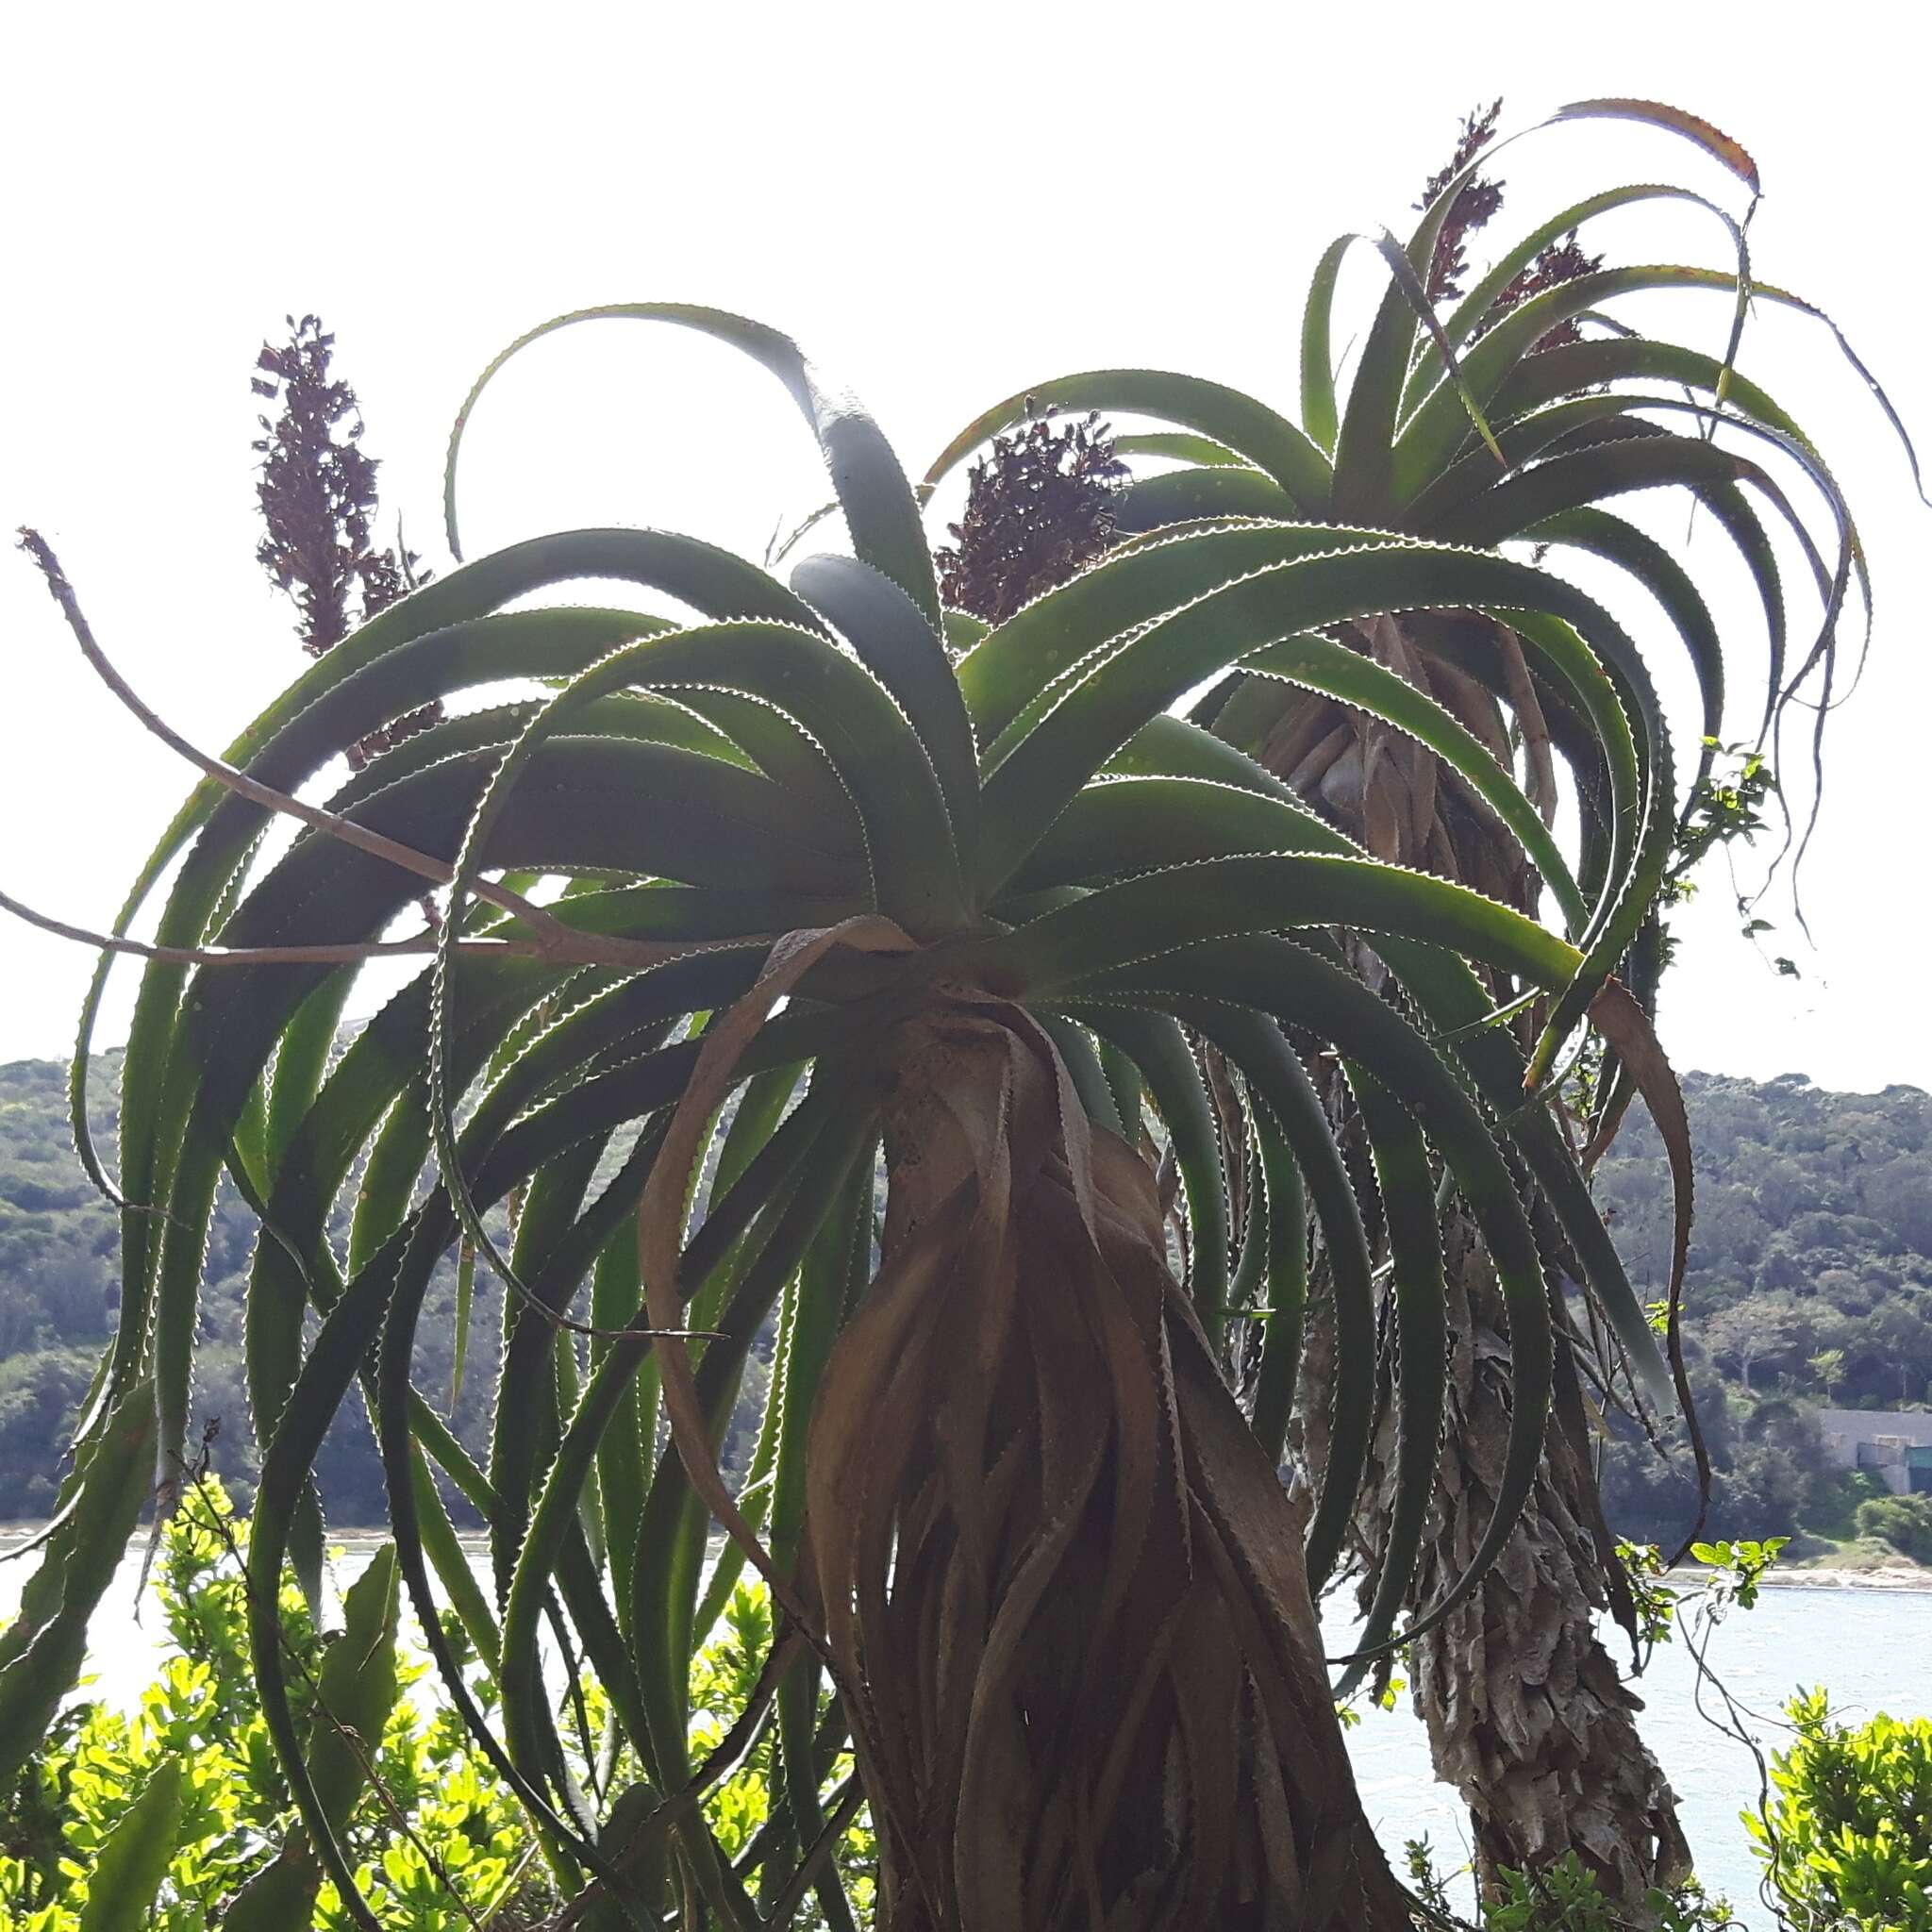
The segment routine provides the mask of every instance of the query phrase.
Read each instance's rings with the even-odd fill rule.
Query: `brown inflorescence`
[[[252,446],[262,458],[257,489],[265,528],[256,555],[277,587],[295,603],[302,646],[311,657],[322,658],[355,627],[388,608],[426,576],[408,549],[376,547],[372,541],[378,463],[360,447],[363,425],[355,391],[330,372],[335,337],[312,315],[287,318],[291,333],[286,345],[263,344],[250,386],[257,394],[282,405],[275,419],[258,418],[263,434]],[[441,702],[432,702],[398,717],[346,749],[357,769],[441,719]]]
[[[963,521],[948,526],[957,542],[936,552],[944,603],[997,625],[1035,597],[1069,579],[1103,555],[1112,541],[1118,501],[1129,476],[1126,464],[1117,456],[1110,428],[1093,412],[1055,431],[1048,413],[1039,411],[1029,396],[1024,427],[995,437],[990,457],[974,465]]]

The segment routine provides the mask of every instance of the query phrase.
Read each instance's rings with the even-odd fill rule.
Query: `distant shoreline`
[[[1904,1564],[1868,1569],[1851,1569],[1833,1567],[1774,1569],[1760,1579],[1765,1588],[1859,1589],[1900,1591],[1932,1591],[1932,1566]]]
[[[1932,1591],[1932,1565],[1921,1565],[1902,1557],[1896,1561],[1858,1568],[1828,1564],[1812,1567],[1793,1566],[1774,1568],[1759,1579],[1763,1588],[1893,1591]],[[387,1526],[333,1529],[328,1538],[329,1548],[350,1553],[367,1553],[389,1537]],[[46,1528],[44,1522],[0,1522],[0,1563]],[[1689,1564],[1670,1574],[1669,1581],[1696,1588],[1707,1573]],[[481,1552],[488,1549],[487,1532],[460,1529],[457,1537],[462,1547]],[[129,1554],[145,1552],[147,1533],[144,1529],[126,1544]],[[714,1530],[711,1540],[714,1548],[724,1541]]]

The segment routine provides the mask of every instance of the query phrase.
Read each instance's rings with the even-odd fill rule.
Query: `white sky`
[[[0,84],[0,160],[11,192],[12,297],[0,312],[0,517],[44,529],[123,671],[192,739],[218,749],[301,667],[289,616],[256,567],[249,364],[287,310],[322,312],[362,402],[388,509],[437,563],[440,461],[453,409],[488,357],[531,322],[583,304],[648,298],[710,301],[784,326],[868,401],[915,475],[958,425],[1010,390],[1077,367],[1168,365],[1237,384],[1292,412],[1300,290],[1322,246],[1343,228],[1405,224],[1422,176],[1442,162],[1461,111],[1501,92],[1510,127],[1578,95],[1644,94],[1696,108],[1755,151],[1768,190],[1753,231],[1757,273],[1829,306],[1928,441],[1923,70],[1887,8],[1793,8],[1621,5],[1603,14],[1530,7],[835,8],[369,7],[295,8],[66,8],[15,13]],[[1925,640],[1931,522],[1883,425],[1820,330],[1770,314],[1752,322],[1741,362],[1824,442],[1855,503],[1877,577],[1878,627],[1868,678],[1831,729],[1826,814],[1804,879],[1817,952],[1771,907],[1805,979],[1781,981],[1738,939],[1721,871],[1688,917],[1662,1022],[1678,1065],[1860,1088],[1932,1080],[1932,1031],[1919,996],[1928,938],[1922,823],[1932,687]],[[824,495],[808,439],[768,376],[680,331],[604,325],[546,342],[511,369],[476,416],[463,491],[468,551],[580,522],[660,523],[750,551]],[[0,885],[60,917],[104,926],[190,776],[89,678],[26,558],[0,554]],[[1505,233],[1608,180],[1679,178],[1740,206],[1734,182],[1682,142],[1631,127],[1549,132],[1507,153]],[[0,930],[0,1060],[67,1051],[89,957],[10,923]],[[1617,258],[1724,260],[1716,228],[1639,215],[1596,231]],[[1675,321],[1721,349],[1724,306],[1707,299]],[[1751,653],[1761,641],[1734,581],[1718,602]],[[1692,562],[1724,576],[1723,544],[1705,528]],[[1756,693],[1740,676],[1732,734],[1755,727]],[[133,971],[102,1032],[118,1041]]]

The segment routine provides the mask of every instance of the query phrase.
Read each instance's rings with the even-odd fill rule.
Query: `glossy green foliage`
[[[1793,1697],[1784,1707],[1797,1737],[1790,1746],[1774,1754],[1771,1775],[1774,1792],[1761,1816],[1744,1815],[1755,1847],[1766,1864],[1769,1883],[1795,1924],[1868,1932],[1922,1932],[1932,1926],[1932,1720],[1894,1720],[1882,1713],[1853,1725],[1832,1715],[1824,1691],[1818,1690]]]
[[[1307,1586],[1273,1468],[1291,1398],[1322,1407],[1334,1440],[1306,1565],[1329,1570],[1360,1482],[1378,1383],[1368,1226],[1391,1229],[1399,1276],[1405,1511],[1373,1638],[1393,1642],[1441,1405],[1440,1269],[1428,1190],[1459,1194],[1499,1271],[1516,1375],[1507,1470],[1473,1564],[1404,1635],[1446,1616],[1501,1546],[1533,1483],[1556,1362],[1551,1286],[1523,1183],[1534,1175],[1638,1377],[1668,1387],[1654,1341],[1542,1093],[1555,1057],[1653,910],[1677,823],[1671,752],[1639,644],[1592,598],[1494,544],[1576,507],[1597,443],[1449,491],[1424,527],[1404,526],[1419,451],[1431,476],[1561,406],[1511,395],[1524,357],[1453,323],[1420,329],[1399,274],[1330,440],[1215,385],[1118,371],[1039,392],[1154,414],[1234,454],[1271,521],[1159,529],[984,633],[940,611],[914,491],[869,416],[762,325],[683,305],[589,311],[702,329],[769,368],[818,439],[856,556],[808,559],[785,581],[691,539],[612,529],[546,535],[452,571],[354,632],[240,736],[227,762],[287,793],[402,709],[508,682],[510,703],[440,720],[353,777],[282,858],[256,867],[265,803],[207,779],[156,849],[123,924],[158,893],[159,943],[216,952],[146,965],[124,1077],[122,1323],[88,1418],[59,1616],[82,1623],[105,1584],[86,1487],[116,1430],[148,1426],[163,1503],[181,1496],[204,1239],[225,1171],[259,1208],[247,1314],[248,1392],[264,1455],[247,1561],[249,1651],[261,1724],[294,1813],[286,1843],[356,1924],[381,1926],[386,1879],[359,1869],[345,1817],[363,1803],[283,1643],[285,1565],[316,1591],[325,1518],[317,1449],[345,1403],[367,1407],[383,1457],[396,1571],[348,1607],[375,1636],[341,1694],[385,1709],[397,1601],[412,1607],[475,1760],[523,1804],[554,1879],[608,1924],[746,1926],[850,1911],[841,1845],[863,1798],[879,1831],[882,1910],[910,1888],[972,1925],[1017,1923],[1075,1867],[1127,1908],[1151,1842],[1124,1824],[1183,1754],[1192,1783],[1182,1909],[1208,1923],[1255,1859],[1295,1861],[1291,1834],[1236,1847],[1257,1775],[1367,1842],[1332,1734],[1284,1714],[1324,1706],[1316,1659],[1282,1615]],[[1426,744],[1552,877],[1566,932],[1456,882],[1366,856],[1236,744],[1176,714],[1192,691],[1234,675],[1334,692]],[[1501,615],[1596,806],[1584,862],[1568,877],[1516,771],[1449,713],[1334,649],[1338,630],[1420,609]],[[473,1459],[445,1423],[449,1385],[417,1386],[415,1341],[434,1271],[462,1246],[506,1283],[490,1455]],[[428,879],[446,888],[425,966],[320,1077],[314,1031],[357,967],[303,949],[371,943],[411,912]],[[722,1735],[693,1732],[692,1666],[734,1574],[706,1580],[715,1521],[778,1609]],[[1115,1745],[1013,1714],[1128,1669],[1158,1674]],[[1052,1742],[1088,1790],[1014,1855],[1008,1764]],[[766,1428],[735,1491],[716,1449],[774,1311],[781,1324]],[[1312,1225],[1338,1295],[1333,1374],[1296,1376]],[[1374,1202],[1314,1082],[1336,1065],[1365,1093]],[[1232,1657],[1264,1687],[1265,1750],[1203,1712],[1239,1692]],[[488,1525],[489,1584],[472,1579],[446,1516],[452,1486]],[[1223,1378],[1264,1325],[1257,1445]],[[640,608],[532,608],[584,576],[634,586]],[[1340,963],[1337,930],[1370,937],[1400,992],[1381,997]],[[1732,487],[1707,444],[1669,438],[1703,488]],[[745,1765],[761,1766],[766,1812],[717,1808]],[[1546,1004],[1540,1043],[1493,1021],[1524,998]],[[894,1617],[952,1646],[935,1682]],[[331,1242],[330,1208],[354,1186],[352,1241]]]
[[[1539,1871],[1502,1870],[1495,1874],[1493,1893],[1477,1900],[1478,1918],[1471,1932],[1624,1932],[1631,1922],[1624,1903],[1607,1897],[1600,1880],[1573,1848]],[[1651,1887],[1642,1901],[1644,1923],[1658,1932],[1737,1932],[1740,1924],[1726,1898],[1707,1893],[1694,1877],[1668,1890]],[[1406,1868],[1418,1900],[1427,1908],[1428,1923],[1461,1928],[1466,1924],[1452,1907],[1449,1887],[1436,1861],[1434,1849],[1427,1836],[1406,1841]]]
[[[249,1533],[216,1484],[202,1482],[168,1524],[158,1557],[156,1593],[161,1623],[153,1682],[70,1706],[0,1798],[0,1922],[25,1932],[205,1932],[208,1924],[341,1927],[347,1919],[339,1892],[295,1854],[289,1797],[249,1682],[246,1588],[240,1562]],[[439,1932],[475,1920],[528,1925],[562,1903],[529,1821],[479,1757],[455,1713],[436,1696],[418,1645],[357,1647],[393,1599],[394,1567],[337,1552],[336,1564],[350,1574],[343,1629],[320,1641],[291,1574],[281,1590],[284,1640],[331,1707],[362,1720],[374,1783],[358,1766],[341,1787],[329,1783],[332,1820],[389,1932]],[[748,1586],[733,1596],[716,1640],[694,1656],[691,1695],[694,1748],[708,1749],[742,1707],[772,1629],[768,1599]],[[771,1747],[765,1746],[711,1793],[708,1808],[722,1843],[741,1853],[767,1821]],[[858,1883],[867,1847],[858,1833],[839,1852]],[[487,1695],[487,1674],[474,1657],[465,1668]],[[634,1778],[636,1766],[619,1763],[607,1775]],[[301,1699],[314,1731],[315,1693]],[[575,1758],[579,1776],[600,1774]]]

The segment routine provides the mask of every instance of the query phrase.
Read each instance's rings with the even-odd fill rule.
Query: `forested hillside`
[[[1699,1167],[1685,1312],[1700,1409],[1718,1473],[1710,1530],[1726,1535],[1775,1534],[1801,1525],[1845,1536],[1857,1493],[1825,1468],[1808,1415],[1815,1407],[1917,1407],[1932,1400],[1932,1100],[1919,1089],[1895,1085],[1875,1095],[1824,1091],[1796,1074],[1763,1083],[1691,1073],[1684,1082]],[[1639,1109],[1596,1174],[1596,1191],[1635,1280],[1661,1296],[1668,1277],[1670,1204],[1658,1138]],[[1668,1468],[1647,1445],[1621,1441],[1606,1459],[1605,1501],[1619,1529],[1665,1541],[1681,1533],[1693,1507],[1686,1457]]]
[[[58,1456],[111,1325],[117,1294],[117,1216],[88,1184],[75,1155],[68,1126],[65,1064],[27,1060],[0,1066],[0,1521],[46,1514],[63,1468]],[[243,1365],[245,1299],[257,1224],[225,1178],[206,1262],[196,1374],[196,1418],[222,1424],[212,1447],[213,1465],[244,1502],[251,1494],[257,1450],[248,1430]],[[501,1331],[501,1295],[486,1266],[476,1267],[466,1366],[459,1388],[454,1381],[457,1281],[454,1261],[444,1260],[428,1295],[417,1355],[420,1386],[443,1392],[441,1406],[471,1453],[486,1457],[489,1445],[489,1405]],[[345,1407],[318,1466],[329,1516],[339,1525],[370,1524],[386,1519],[381,1473],[366,1417],[354,1401]],[[121,1056],[112,1053],[97,1061],[90,1115],[111,1155]],[[727,1462],[747,1457],[757,1408],[741,1406],[743,1423],[726,1442]],[[746,1370],[746,1394],[763,1400],[766,1363],[756,1356]],[[336,1211],[338,1245],[347,1241],[348,1203]],[[451,1491],[451,1508],[462,1518],[468,1507]]]
[[[1762,1084],[1692,1074],[1685,1083],[1699,1168],[1686,1304],[1704,1351],[1744,1391],[1792,1391],[1844,1407],[1919,1405],[1932,1380],[1932,1101],[1920,1090],[1896,1085],[1876,1095],[1825,1092],[1794,1074]],[[1661,1154],[1656,1135],[1640,1112],[1598,1170],[1596,1191],[1633,1274],[1656,1283],[1668,1266],[1669,1200],[1659,1186]]]
[[[1700,1164],[1687,1310],[1705,1422],[1719,1469],[1714,1530],[1734,1534],[1839,1526],[1849,1501],[1824,1467],[1807,1414],[1812,1405],[1893,1407],[1932,1401],[1932,1100],[1917,1089],[1895,1086],[1875,1096],[1827,1092],[1794,1074],[1766,1083],[1691,1074],[1685,1084]],[[0,1067],[0,1517],[32,1517],[48,1509],[58,1474],[58,1451],[112,1321],[117,1220],[79,1174],[66,1126],[64,1066],[31,1060]],[[199,1361],[198,1413],[223,1420],[216,1464],[245,1488],[253,1458],[242,1397],[243,1304],[255,1224],[228,1193],[209,1248]],[[1660,1144],[1640,1110],[1598,1172],[1596,1189],[1636,1280],[1661,1296],[1668,1269],[1670,1205]],[[1606,1496],[1620,1530],[1666,1540],[1689,1519],[1688,1462],[1665,1463],[1648,1444],[1620,1441],[1607,1456]],[[341,1524],[381,1519],[380,1477],[362,1416],[351,1409],[322,1467],[331,1516]],[[479,1268],[469,1365],[454,1411],[459,1435],[481,1454],[501,1304]],[[447,1265],[432,1292],[419,1362],[424,1387],[451,1390],[456,1274]],[[98,1069],[94,1115],[110,1146],[118,1056]]]

